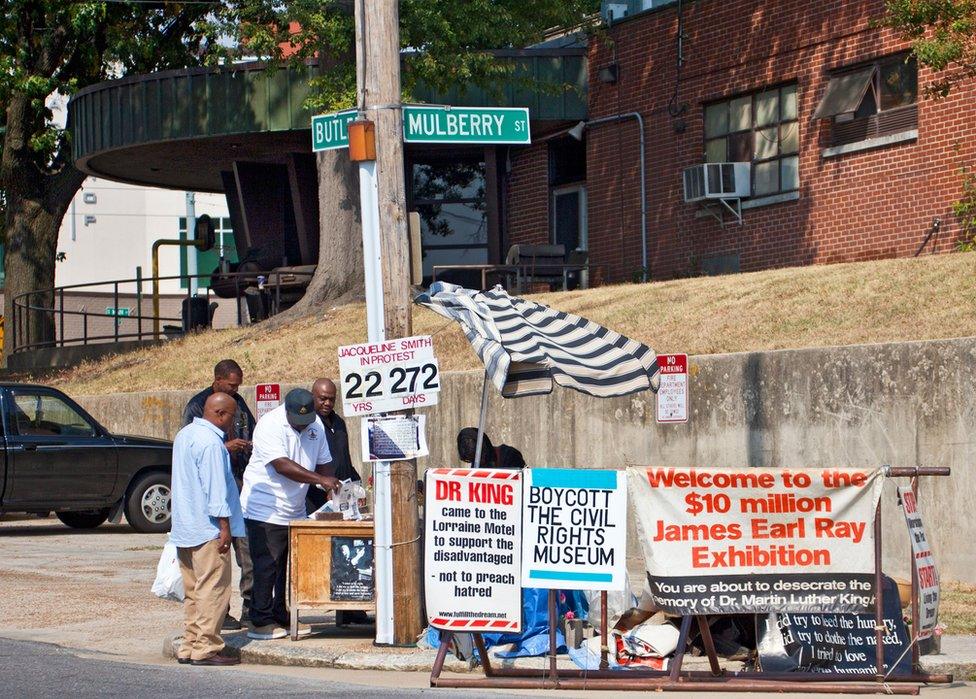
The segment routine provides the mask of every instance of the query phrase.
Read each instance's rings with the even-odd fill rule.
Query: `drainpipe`
[[[575,127],[568,131],[569,135],[581,141],[583,130],[599,125],[618,122],[628,119],[636,119],[639,130],[640,184],[641,214],[642,277],[643,282],[648,282],[650,274],[648,258],[647,223],[646,184],[645,136],[643,119],[639,112],[630,112],[596,119],[588,121],[582,121]]]

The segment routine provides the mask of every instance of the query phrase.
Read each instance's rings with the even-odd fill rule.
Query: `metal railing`
[[[142,313],[143,303],[153,305],[153,294],[143,292],[143,285],[174,280],[185,282],[186,294],[165,294],[164,299],[192,298],[190,279],[209,280],[210,284],[218,282],[228,288],[233,281],[234,297],[214,295],[210,286],[202,287],[197,295],[206,299],[208,307],[213,296],[236,304],[236,321],[238,326],[244,325],[245,316],[241,302],[245,290],[254,290],[266,306],[266,318],[282,311],[282,300],[293,300],[296,292],[302,295],[313,272],[283,270],[264,273],[242,272],[133,278],[69,285],[22,293],[12,299],[12,316],[6,330],[13,333],[13,352],[18,353],[44,348],[86,345],[96,343],[155,340],[182,336],[186,331],[183,317]],[[66,298],[70,302],[79,291],[86,291],[94,298],[111,300],[113,313],[92,311],[83,306],[77,309],[65,307]],[[54,328],[53,337],[32,337],[35,315],[49,316],[51,322],[40,325]],[[120,302],[131,300],[136,309],[136,314],[120,315]],[[80,318],[80,331],[66,333],[66,319]],[[122,330],[122,321],[134,321],[135,328]],[[111,331],[104,328],[106,322],[112,323]]]

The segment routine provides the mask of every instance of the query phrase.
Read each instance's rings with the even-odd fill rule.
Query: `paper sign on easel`
[[[429,454],[425,433],[426,415],[412,415],[410,416],[373,417],[364,418],[361,431],[361,443],[363,460],[367,462],[390,461],[419,458]]]
[[[898,492],[904,512],[909,533],[918,582],[919,614],[919,626],[916,632],[919,639],[925,639],[931,637],[935,630],[938,620],[938,611],[940,596],[940,583],[933,555],[927,539],[914,491],[907,487],[898,487]]]

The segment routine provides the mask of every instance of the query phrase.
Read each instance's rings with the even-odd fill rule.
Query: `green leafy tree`
[[[506,82],[532,83],[532,77],[519,75],[514,61],[493,54],[494,49],[521,49],[553,36],[553,28],[571,31],[586,29],[600,7],[597,0],[403,0],[399,4],[403,96],[409,100],[419,84],[440,91],[476,86],[500,95]],[[355,23],[352,0],[292,0],[284,4],[273,0],[251,0],[246,22],[239,27],[241,40],[256,57],[300,63],[317,59],[310,107],[317,111],[329,111],[357,105]],[[318,155],[320,220],[319,266],[303,300],[291,312],[296,315],[311,311],[321,302],[363,292],[363,278],[357,171],[343,149]],[[567,85],[547,84],[534,86],[554,93],[573,88]]]
[[[53,287],[58,230],[64,214],[85,176],[73,167],[68,133],[56,124],[50,105],[57,96],[67,97],[87,85],[132,73],[197,64],[226,54],[220,40],[222,7],[204,4],[85,2],[62,0],[4,0],[0,23],[0,180],[5,252],[4,316],[11,319],[11,300],[20,293]],[[21,319],[20,328],[35,343],[53,339],[53,318],[35,313]],[[4,343],[4,356],[12,350],[11,324],[8,320]]]

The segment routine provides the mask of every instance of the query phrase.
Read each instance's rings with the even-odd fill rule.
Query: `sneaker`
[[[310,635],[312,632],[312,628],[310,624],[303,623],[299,622],[297,625],[297,636],[302,637]],[[286,629],[290,636],[290,620],[288,621],[278,621],[276,624]]]
[[[270,640],[286,638],[289,634],[288,630],[276,624],[269,624],[261,626],[252,626],[247,633],[247,637],[253,640]]]
[[[242,625],[240,621],[228,613],[225,617],[221,627],[221,631],[236,631],[242,629]]]

